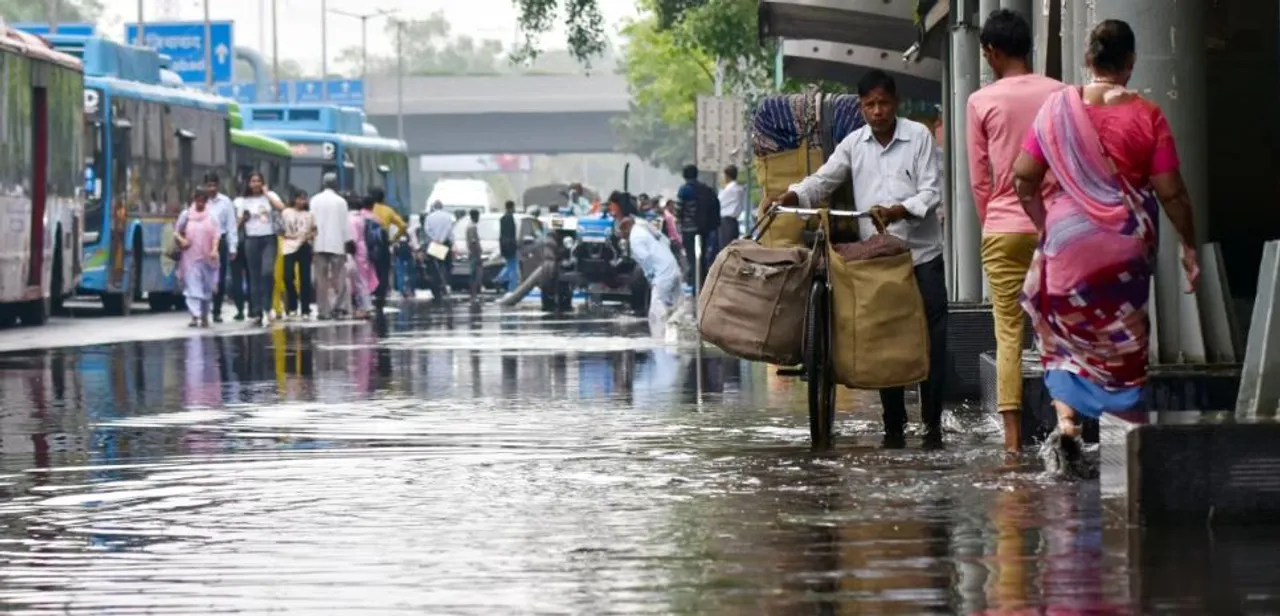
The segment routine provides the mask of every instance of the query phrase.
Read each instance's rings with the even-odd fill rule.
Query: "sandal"
[[[189,321],[188,327],[193,328],[195,328],[199,326],[200,322],[198,318],[194,317]]]

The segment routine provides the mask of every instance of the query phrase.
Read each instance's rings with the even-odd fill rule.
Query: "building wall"
[[[1255,295],[1263,241],[1280,238],[1280,146],[1280,10],[1280,4],[1273,0],[1207,0],[1209,15],[1206,25],[1209,51],[1207,58],[1209,194],[1209,239],[1221,244],[1232,291],[1238,298]]]

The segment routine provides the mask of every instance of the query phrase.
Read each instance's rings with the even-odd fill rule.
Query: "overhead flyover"
[[[937,100],[940,96],[943,76],[942,45],[932,41],[923,48],[918,47],[921,32],[917,17],[917,0],[762,0],[759,5],[759,34],[761,38],[781,37],[784,71],[788,76],[853,84],[870,70],[878,69],[893,74],[903,96]],[[908,49],[919,53],[907,54]]]

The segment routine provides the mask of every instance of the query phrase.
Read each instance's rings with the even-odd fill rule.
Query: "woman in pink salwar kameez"
[[[183,251],[178,274],[183,286],[186,302],[191,315],[190,327],[208,327],[211,305],[219,274],[219,252],[220,228],[207,209],[208,194],[202,190],[196,190],[184,222],[175,234],[175,239]]]
[[[377,285],[377,276],[369,254],[365,239],[366,213],[362,208],[362,199],[351,194],[348,198],[349,216],[348,221],[356,252],[348,257],[348,284],[351,300],[355,307],[357,318],[366,318],[373,307],[372,294]]]

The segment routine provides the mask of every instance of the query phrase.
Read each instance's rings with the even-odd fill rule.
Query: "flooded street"
[[[915,614],[919,613],[1086,614],[1280,614],[1280,538],[1270,531],[1129,530],[1095,483],[1063,484],[1043,478],[1037,461],[1005,462],[993,422],[964,411],[949,414],[946,450],[926,452],[913,437],[905,450],[881,450],[876,396],[841,391],[838,449],[832,455],[810,455],[802,383],[706,349],[656,347],[638,318],[549,317],[533,311],[437,310],[415,304],[383,323],[295,328],[0,354],[0,606],[12,613],[589,614]]]

